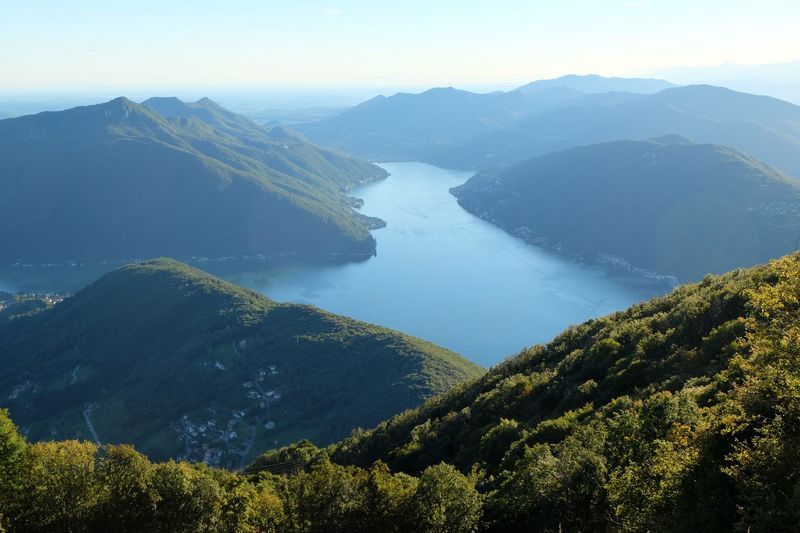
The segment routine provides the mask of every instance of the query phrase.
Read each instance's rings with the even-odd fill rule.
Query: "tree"
[[[296,504],[293,514],[296,528],[302,531],[318,532],[341,531],[351,531],[362,513],[364,502],[363,486],[365,475],[363,470],[344,467],[332,463],[324,456],[309,472],[302,472],[290,481],[291,500]]]
[[[24,439],[18,432],[16,427],[8,416],[8,411],[0,408],[0,528],[4,527],[4,520],[2,512],[8,513],[16,501],[21,486],[23,474],[23,464],[26,451],[26,443]]]
[[[256,485],[239,476],[233,476],[225,486],[218,530],[222,533],[270,533],[281,531],[285,520],[285,515],[282,501],[275,493],[269,483],[263,482]]]
[[[503,480],[488,505],[494,526],[500,530],[512,528],[553,531],[562,530],[588,531],[604,529],[604,511],[606,504],[604,485],[606,474],[606,464],[602,452],[604,441],[604,429],[597,424],[568,437],[558,445],[536,444],[525,448],[524,454],[505,475]]]
[[[284,510],[284,504],[280,497],[274,492],[270,486],[262,483],[257,486],[256,489],[248,503],[246,515],[247,517],[245,531],[257,533],[277,533],[284,530],[286,516]]]
[[[218,483],[205,468],[182,462],[171,461],[154,466],[153,482],[158,498],[156,513],[159,530],[167,532],[194,532],[207,531],[216,526],[220,502],[220,488]]]
[[[476,489],[477,474],[466,476],[447,463],[441,463],[424,469],[417,490],[413,498],[413,523],[416,530],[431,533],[456,533],[476,531],[482,514],[483,499]]]
[[[41,442],[29,445],[21,495],[22,508],[20,514],[21,529],[28,529],[58,532],[73,532],[86,530],[94,517],[100,497],[99,485],[95,469],[95,456],[99,448],[93,443],[71,440],[58,442]]]
[[[740,493],[741,529],[777,530],[800,521],[800,262],[796,254],[772,262],[773,277],[748,292],[753,312],[747,321],[746,345],[750,350],[749,357],[735,357],[727,375],[735,386],[727,395],[727,400],[718,409],[726,415],[722,430],[735,436],[733,451],[728,454],[726,472],[732,477]]]
[[[100,530],[129,531],[133,532],[149,530],[154,527],[158,495],[153,484],[153,466],[145,456],[135,451],[131,446],[123,445],[119,446],[106,446],[102,449],[97,468],[98,479],[103,492],[96,525]]]
[[[413,530],[414,526],[410,521],[412,506],[412,500],[418,485],[418,479],[402,473],[392,474],[385,463],[378,461],[368,471],[364,489],[365,495],[364,505],[358,531],[368,532],[401,532]]]

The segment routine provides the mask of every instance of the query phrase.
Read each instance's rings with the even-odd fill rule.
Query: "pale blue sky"
[[[684,65],[749,64],[800,60],[800,0],[668,0],[469,0],[329,1],[303,0],[191,0],[0,0],[0,89],[21,89],[158,86],[330,86],[441,85],[481,83],[509,84],[569,73],[599,73],[609,75],[644,75],[649,72]]]

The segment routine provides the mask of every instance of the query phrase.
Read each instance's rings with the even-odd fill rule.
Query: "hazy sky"
[[[0,89],[211,85],[291,86],[440,85],[479,83],[513,83],[570,73],[599,73],[609,75],[642,75],[656,70],[685,65],[773,63],[800,59],[800,0],[668,0],[396,0],[390,1],[222,0],[0,0]]]

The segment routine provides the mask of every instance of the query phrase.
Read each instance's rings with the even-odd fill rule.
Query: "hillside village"
[[[194,462],[202,462],[212,467],[243,468],[255,442],[258,435],[262,435],[262,440],[270,442],[269,433],[277,427],[276,421],[271,418],[271,407],[281,399],[281,393],[274,389],[274,377],[280,373],[275,365],[271,365],[266,368],[258,370],[253,379],[242,383],[243,396],[252,403],[252,408],[232,410],[216,406],[211,406],[191,414],[184,414],[179,421],[172,425],[176,435],[185,445],[185,451],[181,458]],[[226,373],[228,369],[222,361],[216,360],[203,365],[212,370]],[[247,349],[247,340],[241,340],[234,343],[237,351]]]

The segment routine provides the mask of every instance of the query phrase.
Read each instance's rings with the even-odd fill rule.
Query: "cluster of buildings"
[[[222,413],[223,409],[211,407],[207,408],[208,416],[203,420],[184,414],[174,428],[185,445],[184,458],[193,461],[201,461],[210,466],[219,467],[237,467],[249,451],[257,431],[274,431],[277,426],[276,422],[264,415],[264,409],[268,409],[269,404],[281,400],[281,395],[277,390],[271,389],[267,390],[261,386],[268,376],[279,374],[277,366],[270,366],[265,369],[259,369],[254,380],[242,383],[247,399],[257,401],[261,412],[253,418],[253,413],[248,417],[243,409]],[[221,361],[213,361],[205,365],[224,371],[226,367]]]

